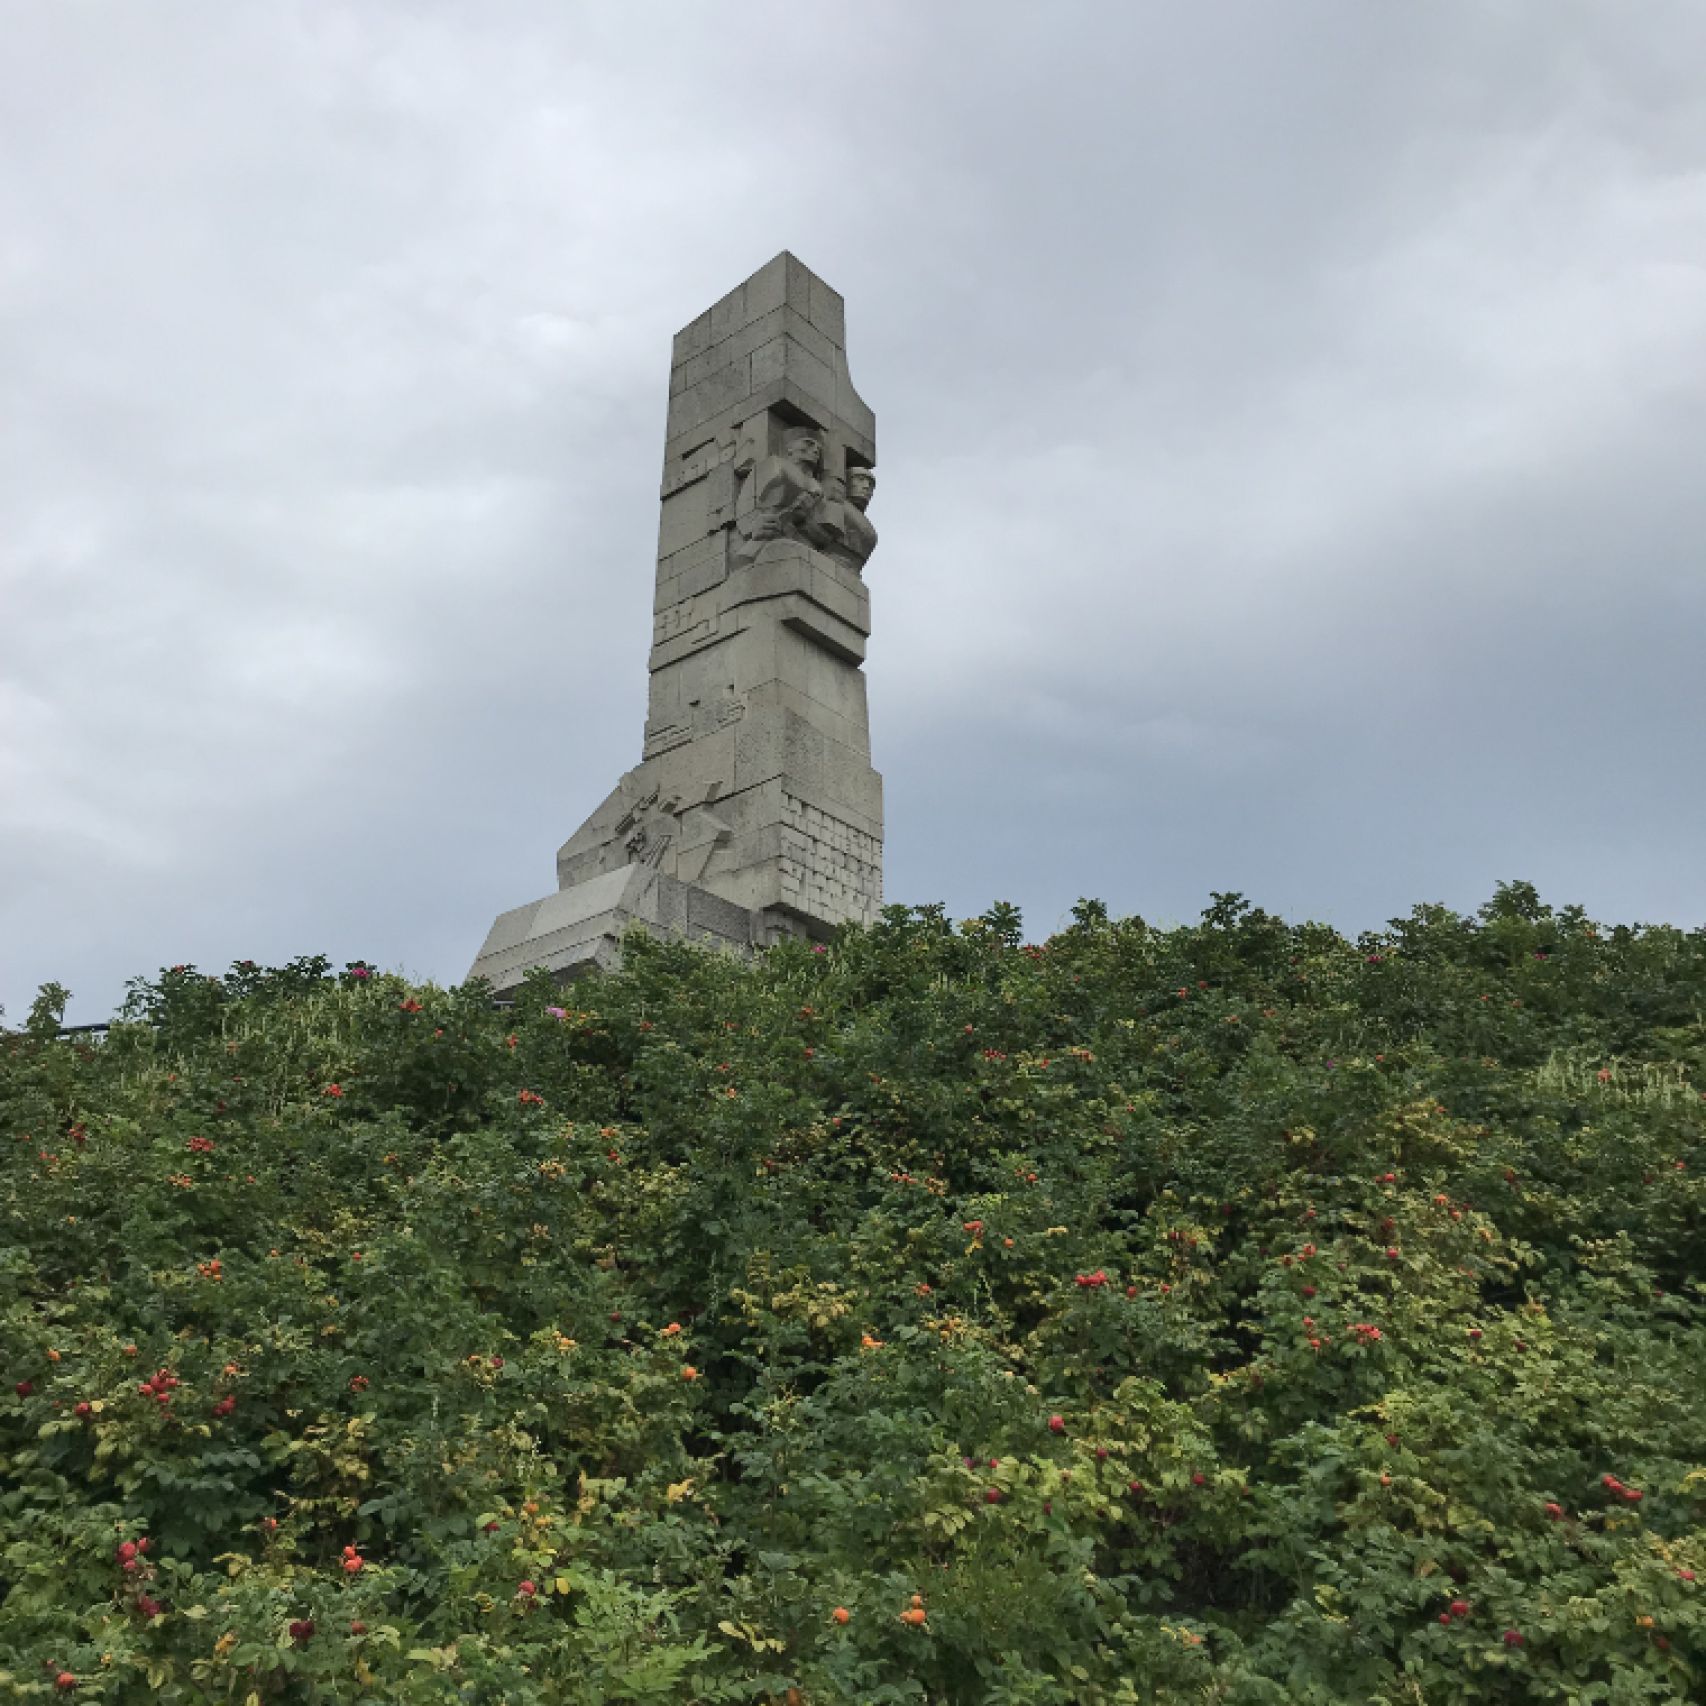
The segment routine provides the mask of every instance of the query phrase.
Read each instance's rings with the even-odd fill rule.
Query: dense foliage
[[[1706,932],[1601,927],[1509,884],[1473,919],[1430,906],[1357,943],[1217,897],[1199,926],[1162,932],[1088,904],[1046,945],[1024,946],[1011,908],[962,925],[902,908],[822,949],[790,942],[754,965],[639,940],[623,973],[560,992],[541,978],[513,1005],[318,961],[142,981],[106,1039],[57,1037],[58,990],[0,1043],[0,1682],[18,1698],[120,1701],[1234,1703],[1668,1702],[1706,1699],[1706,1069]]]

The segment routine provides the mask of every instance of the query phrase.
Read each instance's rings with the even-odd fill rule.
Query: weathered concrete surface
[[[865,512],[874,485],[875,421],[848,376],[842,298],[784,252],[676,335],[663,471],[649,700],[640,761],[558,852],[558,894],[501,915],[471,971],[507,989],[535,964],[565,975],[614,963],[620,933],[630,924],[713,939],[742,952],[788,934],[823,935],[838,922],[871,920],[881,903],[882,787],[870,758],[863,664],[871,611],[862,571],[877,542]]]

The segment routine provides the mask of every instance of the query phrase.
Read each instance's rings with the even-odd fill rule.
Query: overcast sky
[[[1040,938],[1085,894],[1161,923],[1194,919],[1215,889],[1356,932],[1431,900],[1470,910],[1511,877],[1607,919],[1706,923],[1706,14],[1700,0],[1099,4],[869,0],[863,5],[277,0],[0,0],[0,1002],[15,1025],[42,979],[73,987],[72,1019],[105,1018],[134,973],[322,951],[458,982],[496,913],[550,891],[555,850],[639,757],[671,334],[784,247],[846,295],[851,369],[880,426],[869,684],[875,760],[886,779],[886,895],[967,915],[1012,899]]]

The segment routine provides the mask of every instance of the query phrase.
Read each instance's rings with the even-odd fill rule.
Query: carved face
[[[861,511],[865,510],[874,492],[875,476],[871,470],[861,467],[856,467],[849,470],[847,477],[848,500]]]
[[[823,451],[821,441],[811,432],[802,432],[788,440],[785,447],[787,456],[796,463],[816,473],[822,465]]]

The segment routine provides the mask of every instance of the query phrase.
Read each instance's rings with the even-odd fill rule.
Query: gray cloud
[[[1701,775],[1706,297],[1706,16],[1694,5],[1582,3],[1160,7],[875,4],[848,15],[783,7],[329,4],[242,9],[188,0],[148,7],[12,7],[0,109],[0,1000],[15,1019],[43,978],[72,984],[79,1018],[104,1017],[132,972],[321,950],[458,978],[495,912],[547,889],[554,849],[638,754],[669,334],[784,246],[848,296],[852,365],[883,438],[871,693],[876,761],[888,780],[888,893],[966,913],[1010,897],[1044,933],[1082,893],[1157,919],[1193,917],[1214,888],[1357,930],[1429,898],[1472,907],[1510,875],[1609,917],[1706,922]]]

